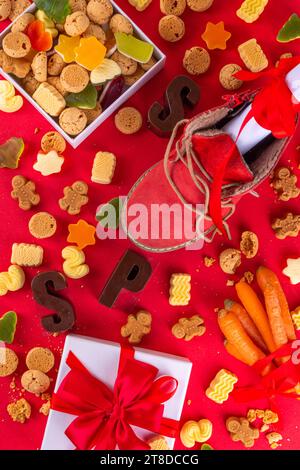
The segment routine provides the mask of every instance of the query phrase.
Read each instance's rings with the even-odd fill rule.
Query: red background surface
[[[255,231],[259,236],[260,248],[258,256],[253,260],[243,263],[238,275],[249,269],[253,271],[262,263],[278,272],[292,309],[300,304],[300,287],[292,287],[281,272],[287,256],[300,257],[299,239],[276,240],[270,226],[271,217],[283,214],[287,210],[298,212],[299,199],[285,203],[277,201],[267,181],[259,187],[259,200],[249,195],[244,197],[231,221],[232,243],[219,238],[199,252],[180,251],[168,254],[145,254],[153,266],[153,274],[145,289],[137,297],[124,295],[120,301],[125,308],[108,309],[98,304],[97,298],[112,270],[127,248],[133,246],[127,241],[98,241],[95,247],[88,247],[85,251],[91,274],[80,280],[69,280],[64,294],[75,305],[77,316],[74,332],[120,342],[120,328],[126,321],[126,313],[135,312],[142,306],[153,314],[153,327],[150,335],[143,338],[142,347],[168,352],[188,357],[194,365],[181,420],[207,418],[213,422],[214,430],[210,443],[217,449],[244,449],[241,444],[232,442],[226,431],[224,424],[226,417],[244,415],[249,407],[267,407],[267,401],[238,405],[230,398],[222,407],[207,399],[204,392],[210,381],[219,369],[225,367],[238,375],[240,386],[254,383],[257,377],[248,367],[231,358],[224,350],[221,335],[218,329],[214,309],[221,306],[225,298],[234,296],[234,288],[226,287],[227,276],[222,273],[217,263],[210,270],[203,266],[203,255],[217,257],[223,247],[238,247],[240,231],[247,229]],[[11,115],[0,113],[0,141],[3,142],[12,135],[24,137],[26,148],[18,170],[1,170],[0,211],[0,271],[5,271],[10,264],[12,242],[36,243],[28,232],[27,223],[33,212],[23,212],[10,197],[11,179],[15,174],[21,174],[35,181],[41,200],[38,210],[50,211],[58,220],[58,230],[55,236],[41,243],[45,250],[45,261],[41,270],[62,269],[61,251],[67,244],[67,224],[76,222],[79,217],[73,217],[60,210],[58,203],[64,187],[80,178],[89,183],[89,204],[83,208],[80,217],[95,224],[94,214],[98,205],[118,195],[125,195],[141,173],[163,156],[166,141],[156,136],[145,127],[137,136],[123,136],[114,127],[113,119],[109,119],[75,151],[68,145],[61,174],[43,177],[32,168],[39,150],[41,137],[51,127],[26,100],[21,111]],[[164,71],[135,95],[129,102],[140,109],[145,118],[150,104],[162,96],[166,85],[177,74],[184,72],[181,63],[185,49],[195,45],[204,46],[201,36],[208,20],[214,22],[224,20],[226,28],[233,34],[226,51],[211,51],[212,64],[208,73],[196,79],[201,88],[201,99],[197,111],[219,104],[224,91],[218,81],[218,72],[223,65],[233,62],[240,63],[237,46],[242,42],[256,36],[273,63],[284,52],[300,53],[300,41],[285,45],[275,42],[279,28],[297,8],[294,0],[271,0],[262,17],[255,24],[247,25],[236,17],[235,12],[242,0],[215,0],[213,7],[201,15],[187,10],[183,17],[186,24],[186,36],[179,44],[168,44],[161,40],[156,29],[161,14],[158,0],[153,0],[152,4],[144,13],[139,13],[124,0],[119,0],[119,4],[167,55],[167,63]],[[13,392],[10,387],[11,378],[0,379],[0,449],[39,449],[47,419],[38,412],[41,400],[29,394],[23,394],[32,405],[32,417],[26,425],[12,423],[6,412],[6,405],[21,394],[20,377],[25,370],[25,355],[30,348],[39,345],[48,347],[55,352],[57,371],[64,335],[54,338],[43,330],[40,323],[41,316],[49,312],[33,302],[30,286],[31,279],[39,271],[26,268],[26,284],[21,291],[9,294],[0,299],[0,315],[11,309],[18,313],[18,326],[13,347],[19,355],[20,361],[16,379],[17,389]],[[283,398],[280,402],[282,432],[284,439],[281,449],[298,449],[300,444],[299,419],[300,403]],[[114,152],[117,156],[117,167],[113,184],[102,186],[89,182],[94,154],[101,150]],[[189,272],[192,276],[192,299],[188,308],[169,307],[168,299],[169,277],[174,272]],[[207,331],[205,335],[188,343],[174,338],[171,333],[171,327],[182,314],[200,314],[205,320]],[[299,174],[296,146],[300,144],[299,131],[282,159]],[[266,438],[262,435],[256,444],[255,449],[268,449]],[[35,136],[34,129],[39,128],[40,132]],[[176,449],[182,448],[178,439]],[[50,374],[55,380],[55,370]]]

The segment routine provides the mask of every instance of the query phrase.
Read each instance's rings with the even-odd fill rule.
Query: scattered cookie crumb
[[[257,254],[259,246],[259,243],[257,235],[253,232],[249,231],[244,231],[241,236],[240,245],[240,249],[241,251],[247,259],[251,259],[255,257]]]
[[[221,252],[219,259],[219,263],[222,270],[224,272],[227,274],[235,274],[235,273],[237,269],[241,264],[241,252],[238,250],[232,248],[228,248]]]
[[[9,415],[14,422],[18,422],[22,424],[24,424],[26,420],[30,419],[31,413],[31,407],[29,403],[23,397],[22,399],[15,401],[17,402],[10,403],[7,407],[7,411]]]
[[[204,258],[204,264],[206,267],[210,267],[214,264],[216,260],[212,257],[206,256]]]
[[[34,130],[34,134],[37,135],[40,131],[40,129],[39,128],[35,128]]]
[[[271,448],[271,449],[275,449],[282,445],[280,442],[283,438],[282,435],[276,432],[272,432],[268,434],[267,433],[266,437]]]
[[[52,402],[48,401],[47,402],[43,404],[39,410],[39,412],[45,416],[48,416],[49,414],[50,409],[51,405],[51,403]]]
[[[230,279],[228,279],[226,283],[226,286],[229,287],[233,287],[235,285],[235,281]]]
[[[251,284],[253,282],[254,278],[254,274],[250,271],[246,271],[244,274],[243,278],[245,279],[248,284]]]

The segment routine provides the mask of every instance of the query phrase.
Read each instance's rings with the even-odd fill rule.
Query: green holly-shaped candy
[[[295,13],[291,15],[291,16],[281,29],[278,34],[277,39],[277,41],[285,43],[300,38],[300,17],[296,14]]]
[[[0,320],[0,341],[10,344],[13,342],[16,329],[17,321],[17,316],[15,312],[14,311],[10,311],[6,313],[5,313]]]

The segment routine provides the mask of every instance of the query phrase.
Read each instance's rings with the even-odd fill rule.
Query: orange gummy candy
[[[53,43],[53,39],[51,34],[45,30],[45,24],[39,20],[35,20],[28,26],[27,31],[27,35],[29,38],[33,49],[40,52],[43,51],[49,51],[52,47]]]
[[[209,22],[208,21],[205,32],[202,34],[202,38],[205,42],[209,50],[218,49],[225,50],[227,46],[227,41],[232,37],[231,33],[225,30],[223,21],[220,22],[216,24]]]
[[[76,224],[69,224],[68,228],[69,232],[69,235],[67,239],[68,242],[77,244],[78,248],[81,250],[90,245],[95,245],[96,242],[95,237],[96,228],[92,225],[88,224],[85,220],[80,219]]]
[[[102,63],[106,55],[107,50],[105,46],[93,36],[86,38],[81,38],[80,41],[79,46],[75,48],[75,62],[90,71],[94,70],[97,67]]]

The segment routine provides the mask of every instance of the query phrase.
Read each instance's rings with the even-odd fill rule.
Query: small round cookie
[[[0,347],[0,377],[5,377],[10,375],[14,373],[16,370],[18,366],[19,361],[17,356],[15,352],[12,350],[8,348],[4,347]]]
[[[86,0],[69,0],[69,5],[71,9],[72,13],[79,11],[86,13],[87,5],[87,4]]]
[[[168,15],[161,18],[159,22],[159,28],[158,26],[160,36],[165,40],[169,42],[176,42],[182,39],[185,33],[185,25],[182,19],[174,15]]]
[[[143,123],[143,119],[141,113],[136,109],[132,107],[124,107],[118,111],[118,112],[115,116],[115,124],[117,128],[121,133],[129,135],[136,133],[141,129]]]
[[[24,32],[28,26],[30,24],[35,20],[35,16],[30,13],[25,13],[20,17],[18,18],[16,22],[12,25],[11,31],[14,32]]]
[[[133,33],[133,27],[129,20],[127,18],[120,14],[115,14],[111,19],[109,25],[110,28],[113,33],[115,33],[119,32],[132,35]]]
[[[68,93],[65,89],[62,84],[59,76],[51,76],[50,78],[49,76],[47,82],[51,85],[55,87],[59,93],[63,96],[66,96]]]
[[[31,5],[31,1],[29,0],[11,0],[11,12],[9,18],[12,22],[13,21],[19,16]]]
[[[77,11],[67,16],[66,20],[64,25],[65,31],[68,35],[72,37],[79,36],[85,32],[88,27],[90,23],[89,19],[85,13],[81,11]]]
[[[2,42],[2,46],[4,51],[9,57],[16,58],[22,58],[26,56],[29,52],[31,48],[31,44],[29,38],[24,33],[20,32],[9,32],[4,38]]]
[[[139,80],[146,72],[142,68],[139,64],[138,67],[135,73],[129,76],[124,76],[124,79],[125,85],[130,86],[131,86]]]
[[[85,89],[89,82],[89,75],[87,71],[79,65],[75,64],[72,64],[65,67],[62,71],[60,77],[61,83],[65,90],[71,93],[79,93]]]
[[[242,69],[239,65],[235,64],[226,64],[220,71],[219,76],[219,80],[221,84],[225,89],[230,90],[236,90],[240,88],[243,84],[243,81],[242,81],[238,79],[233,76],[234,74]]]
[[[103,44],[105,44],[106,40],[106,34],[102,27],[99,25],[98,25],[91,23],[87,29],[82,35],[82,37],[87,38],[93,36],[97,39]]]
[[[26,364],[29,370],[37,370],[42,372],[46,374],[48,372],[53,368],[55,363],[55,359],[53,353],[47,348],[39,347],[35,347],[29,351],[26,357]]]
[[[187,0],[187,4],[190,9],[196,12],[203,12],[209,9],[212,5],[214,1],[215,0]]]
[[[90,0],[87,6],[87,14],[91,21],[97,24],[102,25],[103,25],[109,22],[110,18],[113,14],[113,7],[110,1],[108,0]]]
[[[221,268],[224,273],[231,274],[235,274],[235,273],[237,269],[241,264],[241,252],[236,249],[230,248],[223,251],[222,251],[219,257],[219,263]]]
[[[34,214],[29,221],[28,225],[29,231],[34,238],[41,239],[49,238],[55,234],[57,228],[57,224],[55,218],[50,214],[46,212],[39,212]]]
[[[172,15],[181,16],[184,12],[186,8],[186,0],[160,0],[160,6],[161,12],[165,15]]]
[[[11,12],[11,0],[0,0],[0,21],[2,21],[8,18]]]
[[[40,84],[34,77],[32,71],[30,71],[27,75],[22,81],[22,85],[26,92],[31,96],[32,96],[37,89]]]
[[[75,136],[79,134],[83,131],[87,124],[87,119],[86,115],[83,110],[77,108],[71,107],[72,108],[67,108],[60,114],[59,119],[59,124],[64,131],[71,136]]]
[[[157,60],[152,56],[148,62],[143,64],[140,64],[141,68],[145,71],[147,71],[151,69],[157,62]]]
[[[56,76],[60,75],[65,65],[65,64],[62,58],[59,54],[55,53],[49,57],[48,62],[47,71],[48,69],[48,74],[52,76]]]
[[[39,395],[42,393],[46,392],[50,385],[50,380],[48,376],[46,374],[39,370],[28,370],[22,375],[21,380],[22,387],[27,391],[31,393]]]
[[[112,54],[111,59],[113,60],[118,64],[121,69],[121,71],[122,75],[126,76],[134,74],[136,72],[138,65],[136,61],[128,57],[127,57],[118,51],[116,51]]]
[[[186,50],[183,61],[183,67],[192,75],[199,75],[205,73],[209,69],[211,61],[209,53],[205,49],[201,47],[193,47],[190,49]]]
[[[66,144],[65,140],[58,132],[54,131],[50,131],[45,134],[42,138],[41,143],[41,147],[43,151],[43,152],[47,153],[53,150],[60,154],[64,152],[66,148]]]
[[[47,56],[46,52],[38,52],[34,58],[32,62],[31,66],[34,76],[35,79],[39,82],[45,82],[47,79]]]
[[[87,118],[87,125],[91,124],[97,117],[99,117],[102,112],[102,108],[99,101],[94,109],[85,109],[84,112]]]

